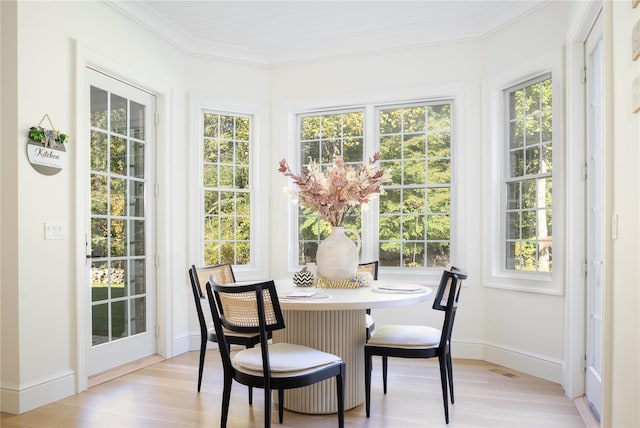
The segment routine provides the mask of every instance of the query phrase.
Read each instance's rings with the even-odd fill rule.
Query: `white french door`
[[[89,170],[86,178],[89,205],[86,209],[87,263],[87,286],[90,290],[88,302],[90,314],[88,362],[88,374],[92,375],[156,353],[156,338],[155,197],[154,193],[155,173],[155,127],[156,97],[146,92],[94,70],[87,68],[87,104],[89,147]]]
[[[587,112],[587,213],[587,314],[585,393],[587,399],[599,420],[602,410],[602,331],[603,290],[605,275],[605,158],[604,133],[604,70],[602,28],[601,17],[598,17],[585,43],[585,60],[587,76],[586,88]]]

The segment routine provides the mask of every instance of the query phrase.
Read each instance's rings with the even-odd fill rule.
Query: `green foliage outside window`
[[[341,154],[346,164],[352,164],[357,167],[364,161],[364,114],[362,110],[334,113],[309,115],[299,117],[299,138],[301,163],[306,166],[310,159],[316,160],[322,168],[332,165],[334,154]],[[319,214],[301,206],[298,210],[299,248],[298,260],[301,265],[315,260],[318,244],[330,234],[331,228],[329,223],[320,219]],[[344,220],[344,228],[354,230],[361,234],[361,210],[357,208]]]
[[[450,208],[451,204],[451,103],[427,104],[380,109],[379,114],[381,168],[392,167],[393,182],[385,187],[386,193],[380,197],[379,220],[379,258],[381,266],[410,267],[443,267],[449,265],[451,242]]]
[[[203,208],[203,241],[204,264],[230,263],[237,265],[250,264],[250,242],[251,241],[249,163],[250,129],[251,125],[250,117],[230,114],[207,112],[203,114],[203,130],[202,141],[203,155],[202,164]]]
[[[505,265],[506,269],[512,270],[552,272],[552,173],[553,169],[552,124],[552,80],[548,75],[536,80],[507,91],[508,113],[507,175],[505,183],[506,205],[506,244]]]
[[[443,267],[449,264],[451,245],[451,148],[452,109],[450,102],[439,102],[379,109],[377,117],[381,158],[380,169],[391,168],[393,183],[384,186],[385,194],[380,196],[377,238],[380,264],[384,266],[405,267]],[[299,116],[299,142],[301,163],[306,165],[310,157],[326,167],[332,162],[334,153],[342,154],[346,163],[361,164],[364,160],[364,110],[320,113]],[[331,229],[329,224],[321,220],[317,214],[306,209],[298,208],[299,242],[298,262],[302,264],[315,260],[318,243],[329,235]],[[355,212],[345,222],[345,228],[361,232],[361,212]]]

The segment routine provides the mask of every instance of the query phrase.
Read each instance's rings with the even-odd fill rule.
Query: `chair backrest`
[[[201,303],[201,299],[203,298],[202,291],[199,280],[197,268],[193,264],[188,271],[196,308],[196,310],[202,336],[206,338],[208,331]]]
[[[189,270],[189,275],[198,319],[202,337],[208,336],[208,328],[202,307],[201,302],[205,295],[205,286],[210,277],[213,276],[217,282],[224,283],[231,283],[236,281],[230,264],[218,264],[220,265],[209,266],[198,268],[193,264]]]
[[[451,336],[456,313],[458,305],[459,296],[463,280],[467,280],[467,272],[452,266],[450,270],[445,270],[442,274],[439,286],[432,307],[436,310],[445,311],[445,314],[442,331],[440,346],[448,346]]]
[[[378,280],[378,272],[379,262],[377,261],[372,261],[374,262],[363,263],[359,264],[357,270],[359,272],[367,272],[371,274],[374,280]]]
[[[212,277],[217,284],[229,284],[235,282],[235,276],[233,270],[232,265],[228,263],[221,264],[197,268],[192,264],[192,268],[197,273],[198,287],[200,291],[200,297],[203,299],[206,293],[205,288],[206,283]]]
[[[462,282],[467,276],[466,272],[454,267],[449,270],[443,271],[438,289],[432,307],[436,310],[446,311],[450,307],[456,307],[458,302],[459,294]]]
[[[268,355],[268,333],[285,327],[284,319],[278,299],[274,280],[252,284],[240,285],[226,285],[208,282],[206,284],[206,289],[223,363],[231,368],[231,363],[228,345],[224,333],[223,326],[230,331],[259,334],[263,357],[263,367],[269,368]],[[269,375],[265,371],[265,376]]]

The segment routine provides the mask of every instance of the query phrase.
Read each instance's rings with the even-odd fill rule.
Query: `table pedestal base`
[[[340,356],[346,364],[345,393],[345,410],[356,407],[364,401],[364,346],[366,341],[365,310],[310,311],[284,310],[286,328],[273,333],[273,341],[300,344]],[[310,386],[285,391],[284,407],[289,410],[301,413],[316,414],[337,413],[337,407],[335,379],[329,379]]]

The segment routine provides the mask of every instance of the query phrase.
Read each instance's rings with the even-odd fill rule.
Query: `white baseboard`
[[[174,344],[175,356],[186,352],[195,351],[199,351],[200,347],[200,333],[189,332],[187,335],[181,337],[174,340]],[[217,344],[212,342],[207,342],[207,349],[217,349]]]
[[[76,394],[76,377],[75,372],[69,370],[47,378],[36,380],[22,386],[4,385],[0,388],[0,395],[1,411],[14,414],[20,414],[36,408],[67,397]]]
[[[496,364],[556,383],[562,384],[564,364],[562,360],[556,359],[543,355],[533,353],[493,343],[485,343],[467,339],[458,339],[453,341],[451,349],[453,358],[482,360]],[[186,352],[199,350],[200,342],[200,333],[191,333],[175,340],[174,347],[178,354]],[[208,342],[207,349],[217,349],[217,344]]]
[[[191,338],[195,335],[191,334],[187,334],[187,335],[179,337],[174,338],[173,345],[173,356],[180,355],[191,350]],[[198,335],[198,341],[199,339],[199,333]]]
[[[483,360],[484,354],[484,344],[480,342],[464,339],[457,340],[453,340],[451,345],[451,349],[452,357],[456,358],[478,360]]]
[[[563,380],[564,364],[562,360],[543,355],[533,353],[516,349],[493,343],[485,343],[484,346],[483,360],[550,381],[555,383],[562,384]]]

